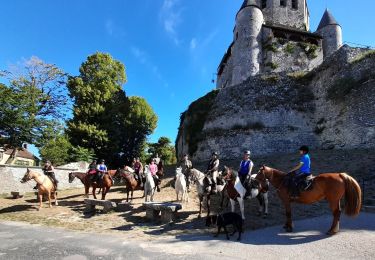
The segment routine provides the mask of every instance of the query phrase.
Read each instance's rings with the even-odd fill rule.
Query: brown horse
[[[89,195],[89,188],[92,187],[92,194],[95,199],[97,199],[95,192],[96,188],[101,188],[102,190],[102,200],[105,200],[105,197],[108,192],[113,184],[113,177],[114,177],[118,174],[118,170],[108,170],[108,172],[104,175],[102,180],[99,184],[95,183],[92,183],[89,178],[90,177],[87,173],[83,172],[70,172],[69,175],[69,183],[72,183],[75,178],[77,178],[81,180],[85,187],[85,195],[88,199]]]
[[[24,183],[32,179],[38,184],[38,188],[39,206],[38,210],[42,209],[42,204],[43,194],[47,194],[48,195],[49,205],[50,209],[52,207],[51,198],[51,197],[55,199],[55,203],[56,207],[58,205],[57,196],[56,186],[53,183],[51,179],[47,176],[41,173],[36,172],[32,172],[31,170],[27,168],[27,170],[24,176],[21,181],[21,183]]]
[[[349,216],[355,216],[359,214],[361,207],[361,190],[359,185],[355,179],[345,173],[326,173],[318,175],[313,181],[312,188],[311,190],[301,192],[300,197],[294,200],[290,196],[287,188],[283,184],[284,178],[287,174],[278,170],[263,166],[262,165],[256,177],[263,186],[267,178],[276,189],[277,192],[285,207],[287,220],[284,227],[288,233],[293,231],[293,227],[291,215],[291,202],[295,202],[305,204],[311,204],[326,198],[332,211],[333,215],[333,221],[331,227],[327,233],[329,235],[333,235],[339,231],[339,221],[341,212],[340,207],[340,199],[345,196],[346,205],[345,208],[345,214]]]
[[[125,182],[127,197],[127,203],[129,200],[129,194],[131,191],[131,202],[133,199],[133,192],[137,190],[144,190],[144,187],[141,185],[142,181],[137,181],[134,176],[134,174],[131,169],[130,171],[128,166],[123,169],[119,169],[120,175],[120,176],[124,178]],[[144,196],[143,194],[142,199]]]

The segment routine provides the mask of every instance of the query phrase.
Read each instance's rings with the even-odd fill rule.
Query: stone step
[[[375,206],[363,206],[363,211],[368,212],[375,213]]]

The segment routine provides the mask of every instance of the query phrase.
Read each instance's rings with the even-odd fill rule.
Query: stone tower
[[[259,5],[263,11],[265,23],[270,25],[274,25],[276,26],[280,25],[304,31],[309,31],[309,12],[306,0],[259,0]]]
[[[342,46],[342,29],[328,9],[327,8],[322,18],[318,27],[317,32],[319,34],[323,37],[323,50],[324,58],[328,57],[329,56],[336,51]]]
[[[232,84],[237,84],[242,82],[250,76],[253,76],[259,73],[261,60],[262,59],[261,54],[262,34],[261,33],[264,20],[262,11],[258,5],[256,0],[245,0],[237,14],[236,19],[236,23],[234,31],[234,40],[232,50],[233,63]]]

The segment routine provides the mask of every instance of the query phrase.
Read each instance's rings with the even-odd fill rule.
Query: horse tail
[[[345,184],[345,214],[349,216],[357,216],[359,213],[361,208],[362,202],[361,188],[356,180],[347,174],[345,173],[340,173],[340,176],[343,180]]]

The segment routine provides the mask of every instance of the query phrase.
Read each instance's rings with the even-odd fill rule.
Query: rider
[[[189,170],[192,169],[192,163],[189,159],[189,158],[188,154],[185,154],[183,158],[180,162],[179,168],[180,167],[186,179],[187,190],[190,191],[189,185],[190,187],[189,174]]]
[[[101,179],[108,170],[107,171],[107,166],[105,164],[105,160],[103,159],[101,160],[99,165],[97,165],[97,170],[98,172],[97,177],[98,181]]]
[[[56,190],[59,182],[57,179],[56,179],[54,171],[54,168],[49,160],[47,160],[42,170],[43,170],[44,174],[51,178],[53,182],[56,187]]]
[[[149,164],[149,169],[154,180],[155,184],[157,188],[157,192],[160,192],[160,188],[158,183],[159,179],[157,175],[156,174],[158,170],[157,164],[156,163],[156,159],[154,159],[156,158],[152,159],[150,165]]]
[[[217,183],[216,185],[217,180],[219,164],[218,153],[213,151],[211,159],[209,162],[206,174],[211,177],[210,183],[212,187],[211,192],[213,193],[217,193]]]
[[[251,177],[251,173],[254,165],[251,159],[250,158],[251,153],[248,149],[248,151],[245,151],[243,155],[243,159],[240,164],[239,171],[238,169],[239,177],[239,178],[247,193],[249,192],[249,187],[245,187],[248,185],[244,181]],[[246,193],[245,197],[247,195]]]
[[[307,178],[311,178],[311,162],[309,154],[309,150],[308,146],[304,145],[300,147],[299,151],[300,155],[301,155],[299,164],[292,169],[288,174],[293,176],[294,174],[294,183],[298,184],[293,186],[292,197],[298,197],[299,195],[299,191],[297,186],[300,183],[303,181],[306,183]]]
[[[133,166],[134,172],[140,182],[140,186],[142,187],[143,186],[142,177],[141,175],[143,171],[143,166],[141,162],[140,163],[140,158],[138,157],[134,159],[135,161],[132,166]]]
[[[89,165],[87,174],[89,175],[89,180],[92,182],[96,179],[98,171],[97,173],[97,161],[95,160],[93,160],[90,165]]]

